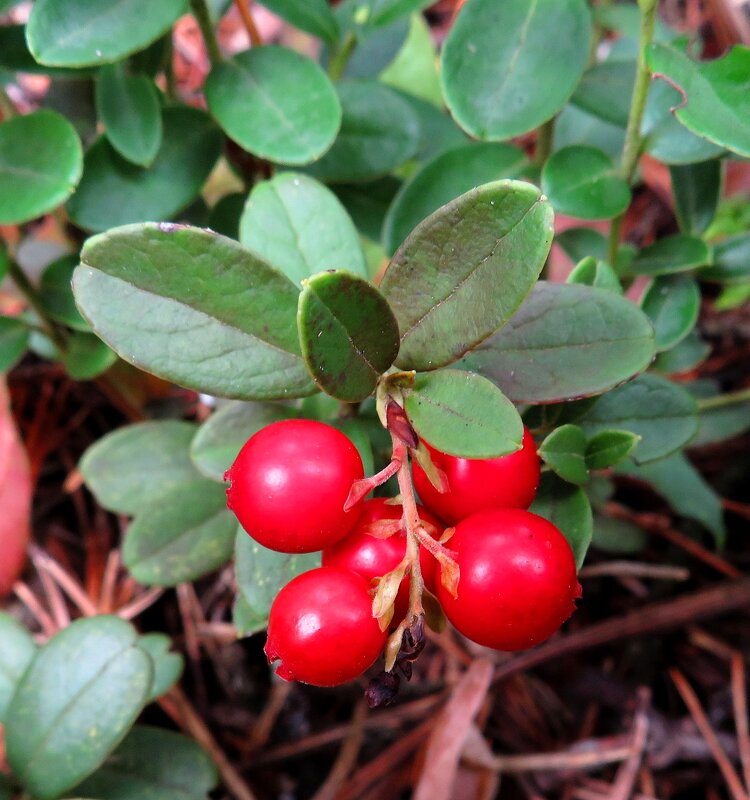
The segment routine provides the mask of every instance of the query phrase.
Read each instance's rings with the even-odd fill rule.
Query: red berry
[[[361,509],[361,503],[346,513],[343,507],[353,482],[363,477],[363,465],[357,449],[341,431],[320,422],[307,420],[285,420],[273,423],[254,434],[243,447],[224,479],[231,481],[227,494],[228,505],[248,533],[263,546],[280,552],[299,553],[316,551],[344,537],[356,523]]]
[[[366,580],[355,573],[331,567],[321,567],[297,576],[280,591],[272,604],[269,617],[268,636],[264,650],[269,661],[281,660],[276,673],[285,680],[295,680],[319,686],[334,686],[354,679],[372,665],[384,647],[386,635],[371,614],[372,600]]]
[[[453,598],[441,584],[437,588],[437,595],[448,619],[463,635],[482,645],[504,651],[521,650],[542,642],[554,633],[573,612],[580,593],[573,553],[565,537],[552,523],[530,512],[517,509],[496,509],[478,513],[460,522],[448,544],[460,568],[457,598]]]
[[[323,550],[322,561],[323,565],[349,570],[363,576],[370,586],[374,578],[383,576],[397,567],[404,557],[406,550],[406,536],[403,528],[386,539],[377,538],[365,532],[366,526],[378,520],[397,520],[402,516],[403,510],[401,505],[388,504],[385,498],[374,498],[364,502],[361,516],[353,531],[346,537]],[[425,584],[434,594],[437,562],[424,548],[420,548],[420,563]],[[407,575],[401,585],[395,604],[394,621],[400,622],[408,610],[409,576]],[[438,539],[443,530],[442,524],[422,507],[418,506],[420,518],[433,528],[427,530]]]
[[[540,463],[533,438],[527,428],[524,428],[522,448],[512,454],[490,459],[468,459],[445,454],[427,444],[434,464],[446,474],[449,490],[442,494],[432,485],[424,472],[417,463],[413,462],[413,476],[415,486],[423,503],[440,518],[452,525],[476,512],[494,508],[528,508],[533,500],[540,480]]]

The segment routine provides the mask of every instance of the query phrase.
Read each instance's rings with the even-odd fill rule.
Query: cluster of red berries
[[[402,526],[385,539],[371,534],[379,520],[400,520],[403,508],[382,498],[360,501],[347,511],[343,510],[353,483],[363,478],[363,464],[355,447],[341,431],[314,420],[286,420],[268,425],[249,439],[226,475],[228,504],[246,531],[264,547],[287,553],[322,551],[322,567],[301,574],[282,588],[271,606],[265,651],[270,661],[280,660],[277,675],[321,686],[332,686],[351,680],[369,668],[383,649],[387,635],[371,612],[373,581],[393,571],[404,559],[408,539]],[[546,640],[570,616],[580,592],[573,553],[566,539],[553,524],[528,511],[539,484],[540,465],[532,435],[525,429],[522,449],[510,455],[484,460],[451,457],[428,446],[433,463],[447,480],[447,492],[438,492],[418,464],[413,464],[413,481],[426,508],[418,507],[421,524],[436,540],[440,538],[446,523],[456,527],[447,544],[461,573],[456,596],[440,581],[440,566],[432,555],[420,547],[420,564],[426,589],[436,596],[450,622],[463,634],[479,644],[501,650],[520,650]],[[394,620],[402,619],[408,611],[408,574],[401,584],[395,603]]]

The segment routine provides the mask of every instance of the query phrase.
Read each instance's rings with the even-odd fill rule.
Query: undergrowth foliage
[[[437,55],[424,15],[427,0],[259,0],[308,37],[305,53],[261,42],[231,56],[222,52],[214,32],[230,3],[213,0],[35,0],[26,22],[12,0],[1,0],[0,224],[33,236],[32,221],[49,213],[66,223],[64,250],[32,281],[18,237],[8,235],[0,266],[28,300],[28,311],[0,316],[0,369],[10,370],[27,351],[61,363],[73,380],[108,379],[125,363],[208,397],[215,410],[203,423],[165,418],[126,426],[95,442],[79,464],[87,485],[104,508],[132,518],[121,547],[125,566],[146,587],[170,587],[199,579],[233,560],[237,594],[232,621],[240,637],[266,629],[273,599],[291,580],[320,566],[320,553],[269,550],[247,535],[226,505],[224,475],[250,436],[284,420],[316,420],[341,430],[356,447],[366,476],[359,499],[380,485],[403,500],[408,563],[379,607],[387,629],[402,577],[414,584],[386,648],[386,667],[411,664],[424,641],[420,547],[439,558],[445,599],[461,590],[448,539],[438,544],[408,517],[414,501],[409,458],[439,490],[441,479],[429,449],[459,459],[500,459],[518,452],[528,427],[545,471],[531,509],[563,533],[579,569],[591,544],[617,551],[622,528],[601,513],[619,474],[646,482],[722,547],[725,532],[719,499],[683,454],[692,442],[721,441],[747,426],[747,419],[723,413],[750,398],[683,379],[709,352],[696,327],[703,285],[720,285],[719,306],[728,309],[750,297],[750,237],[721,196],[726,163],[750,156],[750,50],[739,45],[711,63],[696,59],[699,47],[659,22],[655,0],[590,6],[585,0],[467,0]],[[140,636],[132,624],[109,614],[79,620],[41,644],[7,615],[0,615],[0,709],[12,777],[0,777],[0,799],[18,787],[39,800],[68,796],[121,797],[123,768],[150,786],[178,774],[183,797],[204,798],[217,781],[212,764],[192,740],[135,723],[143,707],[173,686],[183,667],[166,637]],[[630,242],[621,236],[643,153],[668,167],[679,230],[652,242]],[[173,75],[173,26],[188,12],[197,19],[211,64],[203,87],[206,109],[184,102]],[[564,284],[544,279],[558,214],[578,220],[555,240],[575,265]],[[48,76],[50,90],[25,105],[18,90],[27,74]],[[442,624],[433,602],[426,621]]]

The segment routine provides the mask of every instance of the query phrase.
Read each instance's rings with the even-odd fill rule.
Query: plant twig
[[[54,343],[58,347],[64,351],[67,345],[66,337],[61,330],[48,315],[39,298],[37,291],[31,283],[25,273],[14,259],[9,258],[7,265],[8,275],[39,318],[39,324],[43,331]]]
[[[233,0],[249,36],[250,42],[254,48],[263,44],[259,31],[253,19],[250,6],[252,0]]]
[[[221,63],[222,57],[218,42],[208,8],[205,0],[190,0],[192,12],[201,31],[210,63],[214,67]]]
[[[604,576],[650,578],[663,580],[684,581],[690,578],[690,572],[687,568],[668,565],[660,565],[620,560],[615,560],[598,564],[585,566],[580,570],[579,575],[585,578]]]
[[[537,130],[537,134],[534,153],[534,164],[541,168],[544,164],[551,153],[554,136],[554,127],[556,118],[552,117],[551,119],[541,125]]]
[[[609,800],[628,800],[632,795],[647,741],[649,729],[649,721],[648,710],[651,698],[651,692],[646,688],[642,686],[638,693],[637,706],[633,726],[631,749],[631,754],[618,770],[615,780],[608,796]]]
[[[314,795],[312,800],[335,800],[340,790],[356,763],[364,736],[364,725],[368,711],[367,702],[362,698],[356,705],[350,725],[349,732],[343,743],[334,765],[324,783]]]
[[[35,565],[41,575],[44,571],[51,576],[84,616],[92,616],[98,613],[97,605],[91,599],[76,580],[59,564],[36,545],[30,545],[30,552]]]
[[[746,687],[745,661],[741,653],[735,653],[730,662],[733,709],[737,734],[740,758],[743,772],[746,792],[750,793],[750,723],[748,717],[748,707]]]
[[[347,64],[356,46],[356,37],[350,32],[345,37],[339,46],[331,55],[328,66],[328,72],[331,80],[336,81],[340,79],[343,75]]]
[[[744,403],[750,402],[750,387],[735,391],[711,397],[698,399],[697,403],[699,411],[704,411]]]
[[[27,584],[17,581],[13,586],[13,591],[21,602],[28,610],[40,625],[43,633],[46,637],[51,637],[57,632],[57,628],[53,619],[47,611],[38,600]]]

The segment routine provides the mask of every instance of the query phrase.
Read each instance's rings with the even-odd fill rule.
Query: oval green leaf
[[[297,318],[301,349],[311,375],[318,386],[329,395],[346,402],[359,402],[372,393],[380,376],[392,365],[399,349],[399,331],[395,317],[383,295],[366,280],[342,271],[321,272],[304,282],[299,299]]]
[[[166,634],[158,633],[151,633],[140,637],[138,643],[139,647],[147,653],[151,658],[154,668],[152,685],[149,693],[148,702],[152,702],[167,692],[180,678],[184,669],[184,659],[180,653],[172,651],[172,640]]]
[[[587,482],[589,475],[585,457],[586,443],[586,436],[578,426],[566,423],[548,434],[539,448],[538,452],[543,461],[562,479],[571,483],[581,485]]]
[[[352,80],[339,83],[337,87],[343,111],[340,131],[334,144],[321,160],[309,166],[306,171],[318,179],[328,182],[360,181],[383,176],[400,166],[416,153],[420,143],[419,120],[409,104],[390,88],[373,81]]]
[[[687,275],[661,276],[651,283],[642,300],[641,307],[652,322],[655,332],[655,343],[657,352],[669,350],[676,345],[689,334],[695,325],[700,309],[701,296],[697,282]]]
[[[699,275],[701,279],[730,283],[747,281],[750,276],[750,233],[742,233],[725,239],[713,245],[713,258],[712,265],[700,270]]]
[[[187,11],[187,0],[159,0],[158,4],[147,0],[38,0],[33,5],[27,28],[27,41],[34,58],[42,64],[54,66],[95,66],[119,60],[129,54],[143,49],[169,30],[175,21]]]
[[[670,167],[671,184],[674,197],[676,215],[682,231],[687,234],[700,235],[707,229],[715,217],[722,189],[722,163],[718,158],[707,161],[684,165],[674,165]]]
[[[575,284],[555,284],[539,281],[523,305],[506,326],[473,350],[465,360],[467,366],[489,377],[515,402],[542,403],[573,399],[602,393],[647,368],[654,354],[654,334],[650,322],[635,305],[611,291]]]
[[[583,76],[572,97],[572,103],[590,114],[613,124],[624,128],[627,124],[636,70],[635,62],[631,60],[611,60],[593,65]]]
[[[430,370],[449,364],[506,323],[532,288],[546,259],[552,240],[552,208],[536,187],[519,181],[504,180],[481,186],[461,196],[432,214],[415,229],[395,255],[379,287],[394,310],[401,333],[401,348],[397,364],[404,369]]]
[[[330,43],[335,43],[339,35],[339,27],[335,16],[331,8],[325,0],[305,0],[301,2],[297,0],[261,0],[261,4],[292,25]]]
[[[627,274],[651,275],[655,276],[687,271],[710,263],[711,255],[708,247],[702,239],[682,234],[675,234],[658,240],[653,244],[641,250],[627,268]]]
[[[150,166],[159,151],[162,139],[162,119],[159,98],[153,81],[143,75],[126,75],[122,63],[101,68],[96,81],[96,106],[99,117],[104,125],[109,142],[122,157],[140,166]]]
[[[8,372],[23,356],[29,344],[30,330],[28,326],[20,320],[12,317],[0,316],[0,373]]]
[[[37,648],[29,632],[23,626],[7,613],[0,612],[0,723],[5,723],[6,713],[12,697],[19,682],[35,654]]]
[[[383,225],[383,242],[387,253],[393,253],[418,224],[439,208],[475,187],[497,179],[518,177],[527,162],[523,151],[512,145],[501,143],[475,143],[455,148],[443,153],[427,163],[407,181],[400,188],[388,210]]]
[[[35,218],[52,210],[65,201],[73,192],[81,177],[83,162],[81,143],[74,128],[65,118],[53,111],[44,110],[11,119],[0,124],[0,224],[18,224]]]
[[[600,397],[578,422],[589,437],[603,430],[622,429],[641,436],[641,440],[632,457],[639,463],[644,463],[664,458],[687,444],[694,436],[698,427],[698,410],[696,401],[685,389],[670,381],[653,374],[645,374]]]
[[[191,483],[179,485],[164,493],[159,499],[141,507],[127,531],[122,552],[124,565],[140,583],[150,586],[175,586],[182,582],[195,580],[223,565],[230,558],[237,523],[233,514],[227,510],[225,488],[209,480],[200,479]]]
[[[629,431],[612,429],[614,430],[603,430],[591,437],[586,446],[585,453],[586,465],[589,470],[605,469],[618,463],[626,458],[636,447],[641,437]]]
[[[584,219],[609,219],[625,211],[630,202],[630,191],[627,183],[618,173],[608,155],[593,147],[574,145],[560,149],[547,160],[542,172],[542,189],[549,198],[556,212]]]
[[[257,183],[249,197],[240,221],[240,240],[243,245],[283,272],[296,284],[325,269],[346,269],[365,278],[367,273],[359,237],[352,221],[336,196],[325,186],[309,176],[293,173],[281,173],[270,180]]]
[[[527,132],[549,119],[561,109],[573,92],[587,63],[591,34],[591,18],[587,4],[582,0],[468,0],[461,10],[447,38],[442,51],[441,70],[445,99],[455,119],[468,132],[479,139],[502,140]]]
[[[110,368],[117,361],[117,354],[95,335],[83,332],[73,332],[68,338],[66,350],[63,354],[62,362],[69,377],[77,381],[92,380]]]
[[[566,282],[586,285],[614,292],[619,295],[623,294],[623,289],[616,273],[606,261],[600,260],[588,255],[578,263],[566,278]]]
[[[466,458],[493,458],[520,450],[523,433],[523,424],[514,406],[493,383],[475,373],[458,370],[441,370],[436,372],[416,376],[413,388],[405,392],[405,409],[411,423],[419,435],[440,451]]]
[[[77,255],[66,255],[54,261],[46,267],[40,279],[39,286],[39,299],[46,312],[52,319],[78,331],[88,331],[90,328],[76,307],[71,285],[72,277],[75,268],[79,263]]]
[[[164,420],[134,424],[109,433],[93,444],[85,453],[78,466],[86,483],[102,507],[117,513],[135,514],[142,506],[158,500],[163,494],[182,484],[194,481],[199,477],[189,457],[189,447],[197,429],[194,424],[176,420]]]
[[[113,616],[97,616],[77,620],[52,638],[36,655],[21,680],[7,712],[6,736],[7,758],[15,774],[33,796],[42,800],[51,800],[77,784],[96,769],[121,741],[141,711],[152,684],[153,670],[150,657],[138,647],[137,632],[128,622]]]
[[[334,87],[327,76],[315,62],[289,49],[276,46],[266,46],[246,51],[213,69],[206,83],[205,94],[210,111],[226,133],[245,149],[258,156],[281,164],[302,165],[316,160],[331,147],[341,124],[342,112]]]
[[[687,336],[672,349],[658,354],[653,365],[653,370],[670,375],[684,373],[692,370],[704,361],[711,352],[711,347],[694,328]]]
[[[296,327],[297,288],[288,279],[234,241],[205,230],[164,223],[128,226],[89,239],[81,254],[82,265],[74,271],[74,291],[79,308],[98,334],[126,361],[182,385],[219,396],[249,399],[274,399],[303,396],[313,390],[301,354]]]

